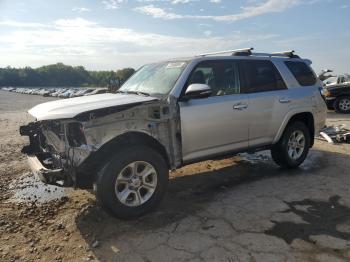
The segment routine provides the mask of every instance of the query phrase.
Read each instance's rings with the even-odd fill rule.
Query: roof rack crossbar
[[[275,57],[287,57],[291,58],[296,57],[295,52],[294,50],[290,51],[277,52],[271,53],[252,53],[252,56],[258,56]]]
[[[280,52],[272,53],[272,55],[279,55],[283,56],[292,57],[296,54],[294,54],[295,52],[294,50],[290,50],[288,51],[284,51]]]
[[[250,55],[251,54],[253,53],[251,51],[255,49],[253,48],[244,48],[242,49],[230,50],[214,52],[210,53],[206,53],[198,55],[196,56],[208,56],[213,55],[226,54],[231,53],[233,55],[235,53],[246,53]]]

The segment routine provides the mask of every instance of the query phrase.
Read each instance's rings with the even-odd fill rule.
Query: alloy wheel
[[[349,111],[350,109],[350,99],[348,98],[342,98],[339,102],[339,108],[343,111]]]
[[[288,154],[291,159],[296,160],[299,158],[300,158],[304,151],[305,147],[305,137],[302,131],[297,130],[292,133],[288,141]]]
[[[150,163],[142,161],[136,161],[131,163],[124,167],[117,177],[115,184],[115,192],[118,199],[122,204],[132,207],[136,207],[142,205],[150,199],[154,193],[157,185],[157,173],[154,167]]]

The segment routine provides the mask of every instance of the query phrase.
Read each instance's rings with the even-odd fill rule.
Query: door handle
[[[233,109],[236,110],[242,110],[247,108],[249,106],[246,104],[242,104],[241,103],[233,105]]]
[[[281,103],[290,103],[291,101],[291,99],[289,98],[280,98],[279,101]]]

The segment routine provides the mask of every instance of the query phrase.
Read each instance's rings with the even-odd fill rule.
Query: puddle
[[[262,151],[258,153],[249,154],[247,153],[241,153],[237,155],[242,158],[242,161],[245,161],[250,163],[251,164],[258,164],[262,162],[272,161],[272,160],[271,156],[270,151],[265,150],[267,151]]]
[[[47,185],[42,182],[31,173],[27,173],[20,177],[19,179],[15,180],[10,184],[9,189],[14,193],[13,197],[8,201],[13,202],[32,202],[45,203],[50,201],[59,199],[67,195],[71,189],[63,188],[51,185]]]
[[[308,155],[300,167],[302,169],[306,171],[310,171],[312,170],[321,168],[322,166],[326,164],[326,158],[324,157],[324,153],[319,151],[314,150],[310,150]]]
[[[272,228],[264,232],[267,234],[278,237],[284,240],[289,244],[295,239],[301,239],[313,243],[309,236],[316,235],[326,235],[346,240],[350,240],[350,233],[339,231],[337,226],[347,222],[350,216],[350,208],[347,207],[339,203],[340,197],[338,196],[331,196],[328,201],[319,201],[307,199],[299,201],[285,202],[290,208],[287,210],[283,211],[283,213],[291,212],[301,217],[305,223],[296,223],[285,221],[280,222],[276,221],[271,221],[276,225]]]
[[[241,153],[237,155],[241,158],[241,160],[249,163],[253,165],[255,165],[263,163],[274,163],[269,150],[265,150],[257,153],[250,154],[246,153]],[[310,171],[321,167],[322,164],[324,164],[324,155],[322,152],[311,150],[306,158],[302,164],[301,163],[300,169],[304,170],[305,171]]]

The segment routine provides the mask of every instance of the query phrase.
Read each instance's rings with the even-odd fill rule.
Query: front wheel
[[[120,150],[102,169],[99,174],[96,184],[96,193],[98,201],[106,210],[111,212],[116,217],[124,219],[136,218],[154,209],[161,201],[166,191],[168,182],[168,168],[164,159],[159,153],[150,147],[142,146],[132,146],[125,150]]]
[[[297,121],[289,124],[286,128],[280,140],[271,150],[271,154],[274,161],[279,165],[284,168],[295,168],[303,163],[308,153],[310,146],[310,133],[308,127],[302,122]]]
[[[336,112],[341,113],[347,114],[350,113],[350,97],[348,96],[344,96],[346,97],[340,97],[336,99],[334,105]]]

